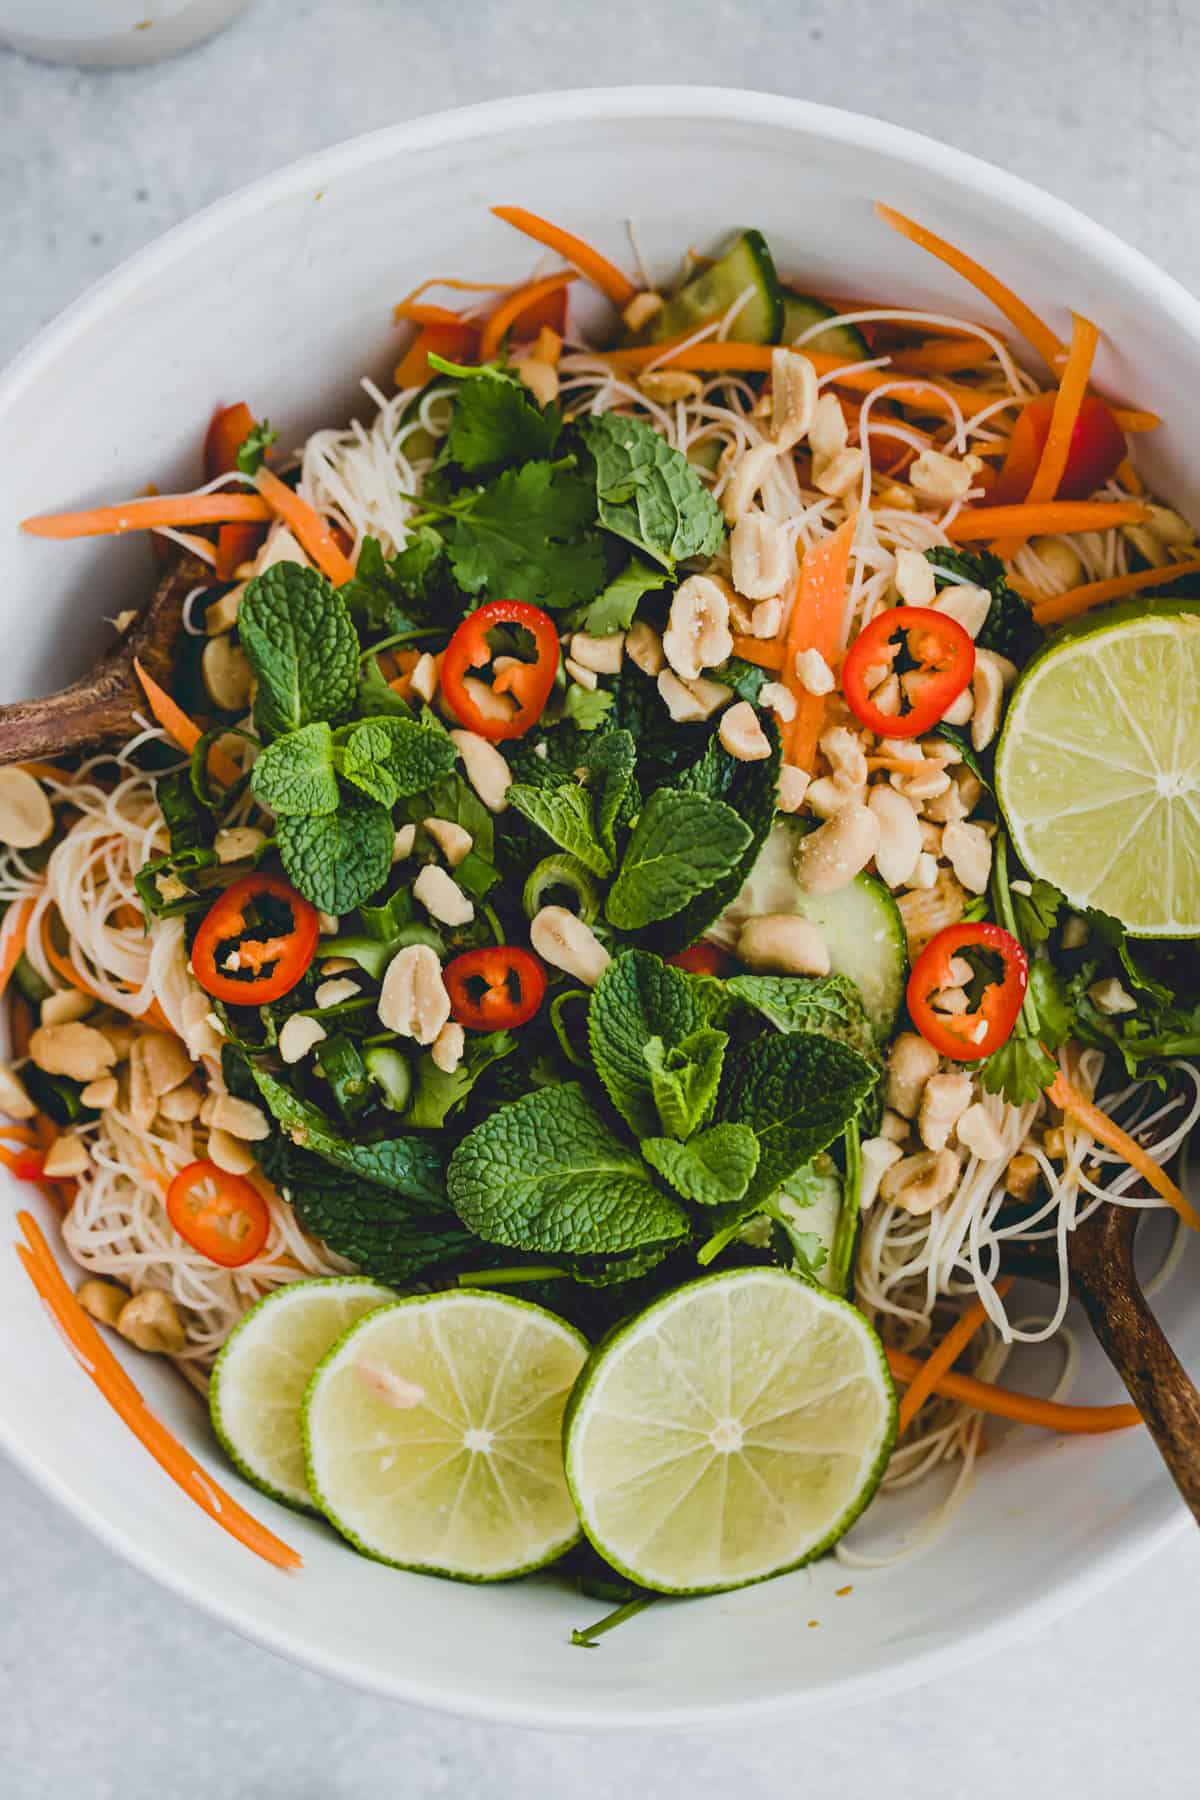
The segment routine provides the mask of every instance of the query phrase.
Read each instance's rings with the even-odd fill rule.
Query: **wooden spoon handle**
[[[1132,1217],[1127,1228],[1122,1220],[1102,1233],[1107,1254],[1087,1257],[1083,1266],[1072,1256],[1074,1286],[1102,1346],[1146,1422],[1183,1499],[1200,1524],[1200,1393],[1177,1357],[1145,1298],[1132,1263]],[[1130,1215],[1130,1209],[1112,1207],[1100,1210]]]
[[[104,670],[105,679],[94,678],[43,698],[0,706],[0,763],[46,758],[119,744],[130,734],[132,709],[136,699],[131,671]]]

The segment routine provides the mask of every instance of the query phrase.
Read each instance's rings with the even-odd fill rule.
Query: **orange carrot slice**
[[[973,1377],[948,1371],[938,1374],[932,1385],[933,1391],[985,1413],[1067,1434],[1096,1434],[1125,1429],[1142,1423],[1141,1416],[1133,1405],[1091,1406],[1070,1405],[1029,1396]],[[907,1383],[915,1380],[925,1365],[916,1357],[894,1349],[886,1349],[886,1356],[894,1377],[899,1381]]]
[[[219,492],[155,497],[77,512],[35,516],[22,521],[21,529],[34,536],[62,540],[101,535],[121,535],[129,531],[216,523],[262,521],[271,518],[270,510],[261,498],[241,492]]]
[[[395,368],[394,380],[398,389],[422,387],[434,373],[427,359],[431,353],[452,361],[473,362],[478,360],[479,326],[461,321],[455,324],[431,324],[422,327]]]
[[[1178,1186],[1132,1136],[1074,1087],[1061,1071],[1046,1091],[1049,1100],[1098,1141],[1124,1158],[1178,1215],[1191,1230],[1200,1231],[1200,1215]]]
[[[0,940],[0,996],[2,996],[24,949],[29,921],[35,903],[32,898],[26,898],[14,903],[5,918],[3,936]]]
[[[960,513],[944,530],[951,543],[1014,535],[1023,538],[1034,535],[1095,531],[1144,522],[1149,516],[1145,505],[1134,502],[1051,501],[1038,505],[1015,505],[969,508]]]
[[[761,639],[741,634],[733,634],[733,655],[758,667],[777,672],[782,668],[784,658],[783,645],[779,638]]]
[[[152,715],[183,752],[190,754],[203,734],[198,726],[145,670],[139,659],[134,658],[134,669],[145,693]],[[218,745],[213,744],[208,755],[208,770],[227,787],[241,778],[241,770]]]
[[[507,206],[496,206],[491,209],[493,214],[559,254],[605,295],[618,310],[623,310],[635,297],[637,290],[633,282],[611,262],[583,240],[523,208]]]
[[[572,270],[543,278],[526,284],[507,296],[489,316],[484,325],[479,346],[480,361],[489,361],[497,354],[507,333],[526,310],[560,291],[578,278],[577,272]]]
[[[1164,587],[1181,578],[1200,574],[1200,557],[1189,560],[1081,585],[1055,596],[1035,599],[1033,605],[1034,615],[1038,623],[1045,627],[1056,625],[1079,616],[1098,606],[1148,588]]]
[[[273,512],[286,523],[314,563],[335,586],[342,586],[353,578],[353,566],[337,543],[328,525],[313,508],[273,472],[264,466],[258,472],[255,478],[260,493]]]
[[[849,561],[858,515],[851,515],[834,534],[806,551],[801,564],[799,588],[788,622],[783,649],[781,678],[796,701],[795,717],[784,726],[784,761],[811,772],[825,713],[825,698],[808,693],[796,675],[796,654],[813,647],[830,663],[835,660],[841,635]]]
[[[898,1433],[903,1434],[924,1402],[934,1390],[938,1377],[950,1370],[971,1340],[986,1321],[988,1315],[982,1301],[978,1299],[967,1308],[924,1362],[911,1382],[899,1408]],[[996,1284],[996,1290],[1002,1299],[1012,1286],[1012,1279],[1006,1277]]]

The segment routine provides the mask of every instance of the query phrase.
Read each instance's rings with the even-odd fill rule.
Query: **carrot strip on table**
[[[1180,1188],[1136,1140],[1074,1086],[1061,1071],[1046,1091],[1047,1098],[1098,1141],[1124,1158],[1178,1215],[1191,1230],[1200,1231],[1200,1216]]]
[[[1035,619],[1041,626],[1052,626],[1080,616],[1095,607],[1148,588],[1164,587],[1181,578],[1200,574],[1200,557],[1189,560],[1084,584],[1054,596],[1035,599],[1033,606]]]
[[[1040,354],[1051,369],[1057,370],[1066,353],[1066,347],[1045,322],[1009,288],[980,264],[953,245],[889,206],[877,201],[875,211],[883,222],[947,265],[985,296]]]
[[[618,310],[623,310],[634,298],[638,290],[630,279],[610,261],[583,240],[521,207],[496,206],[491,209],[493,214],[559,254],[605,295]]]
[[[898,1433],[902,1436],[925,1401],[933,1392],[938,1378],[949,1370],[989,1316],[981,1299],[976,1299],[962,1314],[920,1367],[910,1383],[899,1408]],[[997,1295],[1002,1299],[1012,1286],[1012,1278],[1006,1277],[996,1284]]]
[[[789,616],[784,642],[781,678],[796,702],[795,716],[783,726],[783,761],[812,772],[826,707],[825,697],[811,694],[801,683],[796,672],[796,656],[805,649],[814,648],[832,665],[840,644],[846,593],[846,580],[857,521],[857,514],[850,516],[836,532],[805,552],[801,565],[798,591]]]
[[[62,540],[101,535],[121,535],[129,531],[180,526],[269,520],[272,512],[261,497],[244,493],[219,491],[206,494],[190,494],[137,499],[120,504],[74,512],[35,516],[22,521],[20,529],[39,537]]]
[[[964,509],[945,528],[945,535],[952,543],[1015,535],[1025,538],[1032,535],[1059,534],[1106,529],[1145,522],[1149,516],[1148,509],[1138,502],[1051,501],[1037,505],[1018,504]]]
[[[195,723],[160,685],[148,674],[139,659],[134,658],[134,667],[152,713],[157,722],[183,751],[190,754],[203,734]],[[240,779],[242,771],[218,745],[214,743],[209,750],[208,765],[210,772],[227,787]]]
[[[484,323],[479,345],[479,359],[487,362],[496,355],[510,329],[527,309],[564,289],[579,276],[574,269],[530,282],[512,292],[497,306]]]
[[[250,1514],[212,1478],[145,1405],[141,1395],[121,1363],[108,1348],[68,1286],[35,1220],[24,1210],[16,1216],[28,1243],[16,1246],[23,1267],[85,1373],[160,1466],[204,1512],[238,1541],[277,1568],[291,1571],[304,1566],[301,1557]]]
[[[966,1375],[945,1371],[937,1376],[932,1385],[933,1391],[985,1413],[1067,1434],[1095,1434],[1125,1429],[1143,1423],[1138,1410],[1131,1404],[1104,1406],[1071,1405],[1030,1396]],[[913,1382],[925,1366],[917,1357],[888,1348],[885,1353],[893,1375],[899,1382]]]
[[[353,566],[336,542],[328,525],[308,503],[269,469],[263,466],[254,477],[260,493],[274,514],[286,523],[312,560],[335,586],[342,586],[353,578]]]
[[[16,902],[10,909],[5,919],[3,935],[0,939],[0,997],[3,994],[24,950],[28,926],[34,905],[33,898],[26,898]]]

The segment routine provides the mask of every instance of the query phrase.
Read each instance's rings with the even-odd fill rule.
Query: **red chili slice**
[[[165,1205],[170,1222],[187,1243],[210,1261],[222,1267],[239,1267],[253,1260],[265,1246],[270,1228],[270,1213],[266,1200],[248,1180],[222,1170],[213,1162],[199,1159],[186,1166],[171,1180]]]
[[[953,618],[933,608],[901,606],[882,612],[864,628],[846,654],[842,674],[843,693],[851,709],[862,723],[879,735],[902,738],[921,736],[935,725],[969,683],[975,667],[975,649],[971,637]],[[913,682],[910,709],[896,714],[885,712],[873,701],[866,685],[869,670],[892,666],[900,651],[903,636],[913,667],[905,673],[922,678]]]
[[[204,456],[206,480],[211,480],[219,475],[233,472],[237,467],[237,455],[248,434],[254,429],[256,421],[245,402],[238,402],[231,406],[218,409],[211,420],[205,439]]]
[[[199,927],[192,949],[192,967],[198,983],[211,995],[227,1003],[254,1007],[279,998],[296,986],[314,959],[320,928],[318,911],[281,877],[257,872],[235,882],[218,897]],[[257,922],[247,922],[255,902],[268,897],[290,910],[290,926],[280,931]],[[227,968],[229,956],[237,956],[233,970]]]
[[[1100,398],[1089,396],[1082,402],[1072,433],[1065,469],[1053,499],[1085,500],[1114,474],[1126,453],[1126,440],[1111,410]],[[988,494],[988,504],[1016,504],[1026,499],[1050,431],[1055,395],[1049,392],[1027,403],[1018,414],[1003,465]]]
[[[530,951],[511,945],[496,945],[459,954],[444,966],[443,977],[450,998],[453,1019],[470,1030],[488,1031],[512,1028],[527,1023],[539,1010],[548,984],[543,966]]]
[[[733,965],[728,954],[718,946],[701,940],[682,951],[664,959],[667,963],[693,974],[724,977]]]
[[[908,1011],[919,1033],[943,1056],[960,1061],[973,1061],[990,1056],[1008,1040],[1018,1020],[1028,983],[1028,962],[1021,944],[997,924],[982,922],[953,925],[939,932],[918,956],[910,975],[907,992]],[[982,950],[1001,959],[1002,979],[989,981],[975,1010],[954,1014],[938,1011],[931,1002],[938,991],[961,986],[950,965],[959,951]]]
[[[521,737],[534,725],[546,706],[555,680],[559,658],[558,633],[553,621],[542,609],[518,600],[497,600],[480,607],[459,626],[449,641],[442,662],[440,681],[443,694],[462,725],[493,742]],[[491,680],[492,694],[511,697],[517,704],[510,717],[493,717],[483,711],[465,685],[465,678],[492,661],[493,653],[487,641],[488,631],[503,623],[521,626],[532,635],[536,654],[533,662],[509,661]]]

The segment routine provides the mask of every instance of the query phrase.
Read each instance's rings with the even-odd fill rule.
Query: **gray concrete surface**
[[[926,130],[1044,183],[1150,252],[1187,284],[1200,285],[1200,242],[1190,228],[1200,157],[1194,94],[1200,11],[1190,0],[1149,0],[1115,9],[1082,0],[794,0],[659,0],[655,6],[491,0],[425,9],[403,0],[258,0],[238,25],[189,57],[133,73],[96,74],[39,66],[0,51],[0,359],[122,257],[211,199],[303,152],[408,115],[501,94],[585,83],[699,81],[768,88],[866,111]],[[554,1738],[463,1724],[362,1697],[291,1668],[206,1623],[96,1546],[7,1465],[0,1464],[0,1794],[10,1800],[350,1800],[369,1795],[507,1797],[791,1796],[963,1800],[1180,1796],[1195,1790],[1194,1660],[1200,1544],[1193,1536],[1037,1639],[916,1694],[818,1723],[660,1739]]]

